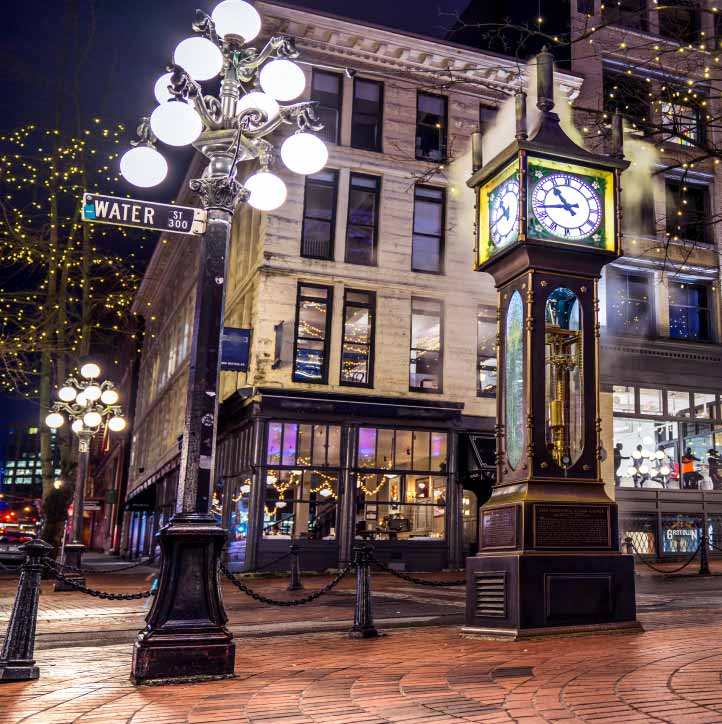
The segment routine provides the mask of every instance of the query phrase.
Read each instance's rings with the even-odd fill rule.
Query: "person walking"
[[[622,454],[623,450],[623,444],[620,442],[615,445],[613,453],[615,483],[617,486],[621,485],[621,477],[619,473],[619,470],[623,461],[625,460],[629,460],[629,456],[625,456]]]
[[[700,459],[696,457],[692,451],[691,447],[687,447],[682,458],[682,475],[684,488],[689,489],[698,489],[700,475],[695,469],[695,462],[700,462]]]
[[[709,470],[709,474],[711,481],[713,490],[722,490],[722,460],[719,453],[716,449],[710,449],[708,452],[707,462]]]

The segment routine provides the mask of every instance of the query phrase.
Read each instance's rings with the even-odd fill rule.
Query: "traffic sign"
[[[109,196],[85,192],[83,196],[82,213],[82,221],[109,224],[166,231],[176,233],[197,235],[205,233],[207,213],[202,209]]]

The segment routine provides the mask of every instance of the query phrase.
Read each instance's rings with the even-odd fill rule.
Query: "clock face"
[[[534,215],[540,224],[549,232],[558,238],[578,241],[589,237],[598,231],[602,222],[602,204],[600,195],[593,185],[575,174],[559,172],[544,176],[537,182],[532,191],[531,200]]]
[[[490,228],[491,240],[495,246],[502,246],[513,239],[517,237],[519,224],[519,207],[520,189],[518,180],[510,177],[495,190],[491,199],[490,210]]]

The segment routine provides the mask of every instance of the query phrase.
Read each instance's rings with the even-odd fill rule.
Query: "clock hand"
[[[542,204],[541,206],[544,208],[562,208],[568,211],[573,215],[576,213],[573,209],[578,208],[579,204],[571,204],[567,203],[565,204]]]
[[[501,207],[503,212],[503,216],[508,222],[509,218],[509,208],[502,203],[504,202],[500,202]]]
[[[576,213],[572,210],[572,206],[563,196],[560,189],[557,187],[553,187],[554,194],[558,197],[562,204],[564,209],[570,212],[574,215]],[[578,203],[573,206],[578,207]]]

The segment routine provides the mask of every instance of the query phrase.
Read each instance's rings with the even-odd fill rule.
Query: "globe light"
[[[325,498],[331,496],[333,491],[331,489],[327,488],[321,488],[319,492],[320,495]]]
[[[631,457],[636,460],[641,460],[643,456],[642,452],[635,449],[636,450],[632,452]]]
[[[659,450],[655,452],[655,458],[658,460],[662,460],[665,458],[665,454],[663,451]]]
[[[218,35],[222,37],[229,35],[236,35],[242,37],[245,43],[252,41],[260,33],[262,21],[260,15],[252,5],[242,0],[225,0],[216,6],[212,12],[211,17],[215,24]]]
[[[302,175],[314,174],[321,170],[325,165],[328,159],[328,151],[325,144],[320,138],[310,133],[301,132],[288,137],[283,143],[280,150],[282,160],[289,170]]]
[[[60,479],[56,479],[53,484],[54,489],[58,490],[62,488],[64,482]]]
[[[286,198],[287,190],[283,181],[277,176],[267,171],[261,171],[254,174],[246,180],[245,185],[246,189],[250,192],[248,203],[256,209],[264,211],[269,211],[277,208],[283,204]]]
[[[50,412],[45,419],[45,424],[49,427],[55,429],[60,428],[64,423],[64,418],[62,414],[55,412]]]
[[[138,146],[129,150],[120,158],[120,174],[130,183],[138,187],[147,188],[155,186],[164,180],[168,171],[168,166],[164,157],[155,149],[148,146]]]
[[[78,393],[75,402],[82,407],[86,406],[89,402],[85,395],[84,391]]]
[[[151,115],[150,120],[151,129],[160,140],[169,145],[176,146],[186,146],[196,140],[201,133],[203,128],[202,120],[194,108],[182,101],[170,101],[157,107]]]
[[[646,459],[649,458],[651,458],[653,453],[650,451],[645,449],[645,450],[642,451],[642,457]]]
[[[77,392],[75,388],[69,385],[60,388],[58,392],[58,396],[61,401],[68,402],[72,402],[76,398]]]
[[[194,79],[198,81],[208,80],[218,75],[223,66],[223,56],[221,50],[209,39],[198,36],[185,39],[179,43],[174,52],[174,62],[182,67]]]
[[[285,501],[280,500],[276,503],[276,507],[279,508],[284,508],[288,505],[287,504]]]
[[[126,423],[125,419],[121,416],[112,416],[108,422],[108,426],[111,431],[117,432],[122,431],[126,427]]]
[[[90,411],[85,414],[83,418],[83,422],[87,427],[91,428],[99,426],[102,422],[102,418],[100,414],[94,411]]]
[[[300,96],[305,87],[305,76],[300,66],[287,59],[275,59],[265,64],[261,69],[259,77],[261,88],[278,101],[290,101]]]
[[[671,469],[669,465],[663,465],[660,467],[660,471],[661,475],[666,476],[670,475],[671,471]]]
[[[100,399],[102,392],[101,388],[96,385],[90,385],[84,389],[85,396],[88,400],[93,401]]]
[[[80,373],[84,378],[88,379],[97,378],[100,374],[100,369],[98,365],[94,363],[86,363],[80,368]]]
[[[640,474],[645,475],[649,473],[650,469],[648,465],[646,464],[641,464],[638,469]]]
[[[251,489],[251,485],[247,482],[240,486],[240,492],[243,494],[247,494],[249,493]]]
[[[637,474],[637,468],[634,466],[629,466],[626,471],[626,475],[631,477]]]
[[[82,420],[78,419],[79,420],[76,420],[72,423],[71,428],[73,432],[78,433],[83,430],[83,424]]]
[[[262,111],[266,114],[267,120],[271,120],[278,116],[280,110],[277,102],[273,97],[266,93],[259,91],[253,91],[240,98],[237,104],[236,109],[237,115],[248,109],[257,109]]]
[[[116,390],[112,389],[107,389],[102,392],[100,399],[102,403],[106,405],[113,405],[118,402],[119,396]]]
[[[158,103],[162,104],[169,101],[174,97],[169,88],[171,81],[172,73],[168,72],[159,77],[154,86],[154,95]]]

